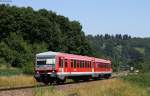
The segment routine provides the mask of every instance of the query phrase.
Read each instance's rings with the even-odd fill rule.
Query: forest
[[[0,67],[7,66],[7,68],[13,67],[16,68],[20,68],[30,72],[32,72],[34,63],[35,54],[40,52],[51,51],[70,53],[84,55],[97,57],[111,60],[113,65],[113,70],[118,71],[122,67],[133,67],[143,72],[150,70],[150,38],[144,38],[132,37],[127,34],[123,35],[119,34],[113,35],[109,34],[101,35],[101,32],[97,35],[85,35],[84,31],[82,30],[82,26],[79,21],[72,21],[68,18],[64,16],[59,15],[55,12],[44,9],[36,10],[30,7],[19,7],[1,4],[0,7]]]

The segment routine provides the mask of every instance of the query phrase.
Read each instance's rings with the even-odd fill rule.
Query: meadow
[[[102,80],[89,82],[84,84],[84,83],[80,85],[76,86],[74,86],[67,88],[64,89],[64,88],[58,90],[58,89],[54,87],[44,88],[35,88],[34,93],[35,91],[35,96],[69,96],[150,96],[150,74],[148,73],[143,73],[145,74],[141,74],[135,75],[136,74],[125,76],[123,76],[119,78],[106,80]]]
[[[150,91],[147,90],[143,88],[138,86],[138,85],[130,83],[130,82],[119,79],[108,79],[110,80],[106,80],[94,81],[90,82],[87,84],[83,84],[78,86],[74,86],[67,88],[63,89],[65,88],[59,89],[54,87],[44,88],[35,88],[34,92],[35,94],[35,96],[148,96],[150,95]]]
[[[5,88],[19,87],[28,86],[36,85],[37,83],[33,77],[34,76],[26,75],[17,75],[15,76],[0,76],[0,89]]]
[[[119,78],[104,80],[100,80],[88,82],[84,82],[79,84],[75,84],[71,85],[72,86],[66,84],[65,87],[50,86],[46,87],[36,87],[32,90],[34,94],[32,95],[35,96],[150,96],[150,74],[148,73],[144,73],[146,74],[130,75],[124,76]],[[4,88],[15,87],[23,86],[36,85],[37,83],[33,77],[32,75],[23,75],[19,74],[21,75],[5,76],[0,76],[0,88]]]

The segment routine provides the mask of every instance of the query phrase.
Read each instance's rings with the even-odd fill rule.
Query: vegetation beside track
[[[78,83],[72,84],[68,84],[57,86],[39,87],[37,87],[33,88],[33,90],[34,96],[75,96],[73,95],[80,96],[149,96],[150,92],[150,88],[149,84],[150,80],[150,74],[146,73],[144,74],[134,75],[130,75],[119,78],[115,78],[106,80],[100,80],[89,82]],[[0,88],[7,88],[12,87],[27,86],[36,85],[36,82],[35,82],[33,77],[29,75],[20,75],[16,76],[1,76],[0,79]]]
[[[0,89],[9,88],[13,88],[20,87],[29,86],[36,85],[36,81],[34,80],[33,76],[27,75],[19,75],[15,76],[0,76]]]
[[[150,73],[144,73],[140,74],[136,74],[138,75],[133,74],[131,75],[121,77],[123,78],[123,80],[128,81],[135,84],[145,88],[145,87],[149,87],[150,89]],[[150,90],[149,89],[149,91],[150,91]],[[149,92],[149,94],[150,94],[150,93]]]
[[[125,81],[121,79],[111,79],[107,80],[102,80],[96,81],[85,83],[77,84],[79,85],[70,86],[63,88],[57,88],[53,87],[47,88],[37,88],[34,90],[35,96],[52,96],[50,95],[55,96],[149,96],[149,92],[143,88],[138,86],[138,85],[130,83],[130,82]]]

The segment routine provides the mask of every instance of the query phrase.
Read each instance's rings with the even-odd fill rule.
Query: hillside
[[[20,8],[15,6],[4,5],[0,5],[0,66],[15,67],[23,68],[24,67],[29,68],[28,70],[32,69],[32,66],[34,61],[34,57],[36,53],[42,52],[50,50],[52,51],[56,51],[70,53],[86,55],[90,55],[91,53],[91,49],[89,44],[87,41],[83,31],[82,32],[82,27],[78,21],[70,21],[68,18],[61,15],[57,15],[55,12],[49,11],[45,9],[41,9],[37,11],[34,10],[30,7],[25,8],[23,7]]]
[[[150,60],[149,62],[150,56],[150,38],[134,38],[128,35],[122,35],[118,34],[114,36],[108,34],[92,36],[92,35],[85,36],[84,32],[83,32],[81,24],[77,21],[70,21],[66,16],[58,15],[54,12],[46,10],[47,9],[34,10],[30,7],[24,8],[26,7],[20,7],[5,5],[0,5],[0,67],[5,69],[13,67],[18,68],[24,69],[26,73],[32,73],[34,62],[34,58],[36,53],[47,51],[56,51],[76,54],[92,56],[98,57],[100,58],[111,59],[113,64],[113,70],[115,71],[119,70],[123,66],[128,67],[132,66],[142,71],[148,71],[150,68]]]
[[[107,34],[103,35],[95,35],[97,36],[88,35],[87,38],[90,43],[91,46],[94,53],[93,54],[97,57],[101,57],[111,59],[113,63],[113,67],[114,71],[116,71],[120,69],[122,67],[131,67],[131,66],[135,68],[136,69],[143,71],[149,71],[150,69],[150,60],[149,62],[150,56],[150,38],[134,38],[128,35],[126,35],[116,34],[115,36]]]

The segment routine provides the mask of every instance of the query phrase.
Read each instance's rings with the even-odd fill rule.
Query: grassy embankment
[[[0,70],[0,89],[4,88],[17,87],[24,86],[35,85],[36,83],[36,82],[33,77],[32,75],[25,75],[23,74],[21,69],[9,68],[10,69],[2,68]]]
[[[35,91],[35,96],[68,96],[68,94],[73,94],[69,96],[150,96],[150,78],[150,74],[141,74],[139,75],[130,75],[126,77],[124,77],[117,79],[101,80],[97,82],[97,81],[90,82],[87,84],[82,84],[78,86],[73,86],[69,88],[70,87],[63,89],[59,89],[59,90],[54,87],[46,88],[35,88],[34,93]]]
[[[70,87],[62,88],[60,88],[58,89],[52,86],[50,86],[46,88],[38,88],[33,89],[35,96],[68,96],[68,94],[74,94],[81,96],[150,96],[150,74],[140,74],[138,75],[129,75],[125,77],[114,79],[105,80],[95,81],[90,82],[81,84],[76,84]],[[17,75],[6,75],[5,71],[3,71],[3,75],[0,76],[0,88],[5,88],[22,86],[35,85],[36,83],[32,75],[21,75],[20,72],[13,72]],[[5,77],[4,75],[5,72]],[[75,95],[71,95],[73,96]]]

